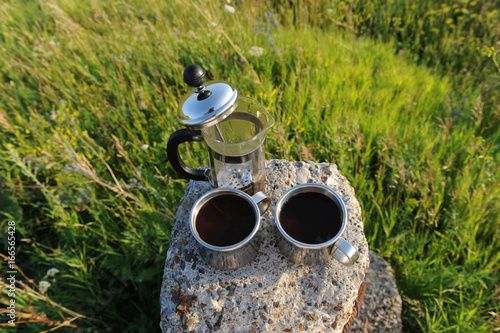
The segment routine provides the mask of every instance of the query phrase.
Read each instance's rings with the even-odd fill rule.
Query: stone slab
[[[179,203],[171,238],[171,244],[167,253],[160,297],[161,307],[161,328],[163,332],[301,332],[341,332],[351,316],[360,287],[365,277],[365,271],[369,265],[368,245],[364,234],[360,205],[348,180],[340,174],[335,164],[302,161],[293,163],[285,160],[271,160],[266,162],[266,184],[265,191],[273,200],[271,207],[262,217],[261,234],[263,240],[257,257],[251,264],[233,271],[218,271],[205,264],[199,255],[199,246],[189,231],[189,213],[195,201],[210,188],[206,182],[192,181],[187,186],[184,198]],[[348,214],[348,224],[343,237],[360,251],[360,258],[353,267],[345,267],[333,260],[326,266],[301,266],[289,263],[278,250],[274,234],[276,228],[273,216],[275,203],[292,186],[308,182],[325,184],[337,192],[344,200]]]
[[[372,251],[369,252],[370,266],[366,271],[365,282],[367,286],[365,294],[358,317],[354,321],[349,332],[354,333],[386,333],[384,332],[397,333],[402,332],[402,322],[401,318],[402,306],[402,301],[398,291],[392,269],[388,263],[382,258]]]

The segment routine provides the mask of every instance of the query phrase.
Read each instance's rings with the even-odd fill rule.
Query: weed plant
[[[362,206],[366,235],[371,249],[391,262],[404,305],[403,322],[407,332],[488,332],[500,328],[499,147],[499,2],[479,1],[313,1],[253,2],[129,0],[98,1],[8,1],[0,3],[0,179],[1,251],[7,248],[7,221],[16,221],[17,269],[24,275],[17,280],[18,327],[1,326],[7,332],[35,332],[54,329],[73,331],[151,332],[159,329],[159,294],[165,257],[176,208],[187,182],[177,176],[167,161],[166,146],[169,135],[180,127],[176,114],[180,98],[189,90],[182,82],[182,69],[193,62],[205,67],[210,79],[222,79],[236,85],[241,93],[261,101],[276,120],[266,143],[267,158],[303,159],[336,163],[355,189]],[[192,167],[209,164],[204,146],[195,143],[183,146],[182,157]],[[2,304],[8,305],[7,282],[2,278]],[[1,275],[8,270],[3,259],[0,265]]]

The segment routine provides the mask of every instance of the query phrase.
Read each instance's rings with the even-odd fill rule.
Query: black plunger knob
[[[201,66],[194,64],[187,66],[184,71],[184,82],[188,84],[191,87],[197,88],[202,86],[205,81],[205,76],[206,72]]]

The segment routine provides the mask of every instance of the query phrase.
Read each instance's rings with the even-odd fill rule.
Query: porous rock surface
[[[369,254],[370,262],[370,266],[366,271],[365,282],[367,286],[363,302],[361,306],[360,313],[354,321],[349,332],[354,333],[395,333],[402,332],[402,322],[401,318],[402,306],[402,301],[398,291],[392,270],[389,264],[382,258],[372,251]]]
[[[341,332],[349,319],[369,262],[368,245],[364,235],[360,206],[353,189],[346,178],[340,174],[335,164],[307,162],[291,162],[284,160],[271,160],[266,162],[266,184],[265,191],[273,200],[271,207],[262,217],[261,226],[262,244],[253,263],[233,271],[216,270],[204,263],[199,254],[199,245],[190,233],[189,218],[191,207],[200,196],[210,189],[207,182],[191,181],[186,188],[185,196],[179,203],[166,260],[160,297],[161,307],[161,332],[301,332]],[[360,253],[360,258],[353,267],[346,267],[333,260],[326,266],[301,266],[287,261],[276,247],[274,213],[275,203],[290,187],[304,183],[319,183],[327,185],[339,194],[345,203],[348,215],[348,224],[343,235]]]

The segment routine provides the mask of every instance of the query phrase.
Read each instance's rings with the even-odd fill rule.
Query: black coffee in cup
[[[279,214],[279,220],[284,231],[291,237],[300,242],[308,244],[321,244],[335,237],[341,229],[343,217],[342,212],[338,206],[333,200],[322,194],[315,192],[300,192],[289,198],[284,204]]]
[[[239,196],[228,194],[222,194],[211,198],[201,207],[196,217],[195,224],[196,231],[201,239],[208,244],[221,247],[233,245],[239,243],[252,233],[255,226],[256,215],[251,203]]]

